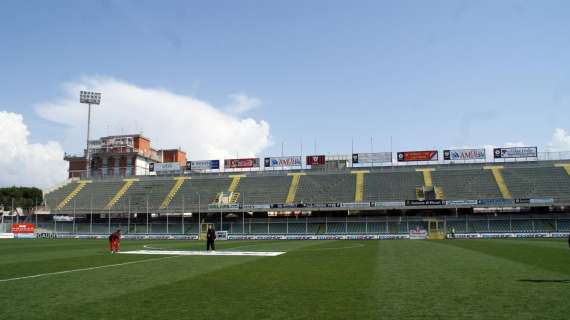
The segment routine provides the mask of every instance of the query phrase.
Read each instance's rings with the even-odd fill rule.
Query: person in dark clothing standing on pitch
[[[215,251],[215,243],[216,235],[215,231],[212,227],[211,225],[208,226],[207,237],[207,251],[211,251],[209,250]]]

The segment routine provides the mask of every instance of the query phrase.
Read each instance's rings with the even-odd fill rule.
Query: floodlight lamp
[[[86,91],[80,91],[80,103],[91,104],[99,105],[101,100],[101,93]]]

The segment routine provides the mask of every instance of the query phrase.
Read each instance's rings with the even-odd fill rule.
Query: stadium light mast
[[[88,104],[88,114],[87,135],[86,158],[86,177],[90,177],[90,160],[91,162],[90,155],[90,136],[91,114],[91,105],[100,105],[101,97],[101,93],[94,92],[88,91],[80,91],[80,103],[84,104]]]

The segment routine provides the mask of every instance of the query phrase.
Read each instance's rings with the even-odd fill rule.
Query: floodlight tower
[[[91,105],[100,105],[101,97],[101,93],[86,91],[80,91],[80,103],[88,104],[88,116],[87,135],[86,158],[86,177],[90,177],[90,160],[91,162],[90,155],[90,136],[91,114]]]

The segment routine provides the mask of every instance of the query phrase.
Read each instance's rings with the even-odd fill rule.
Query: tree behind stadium
[[[41,205],[43,201],[43,195],[42,190],[34,187],[17,187],[13,186],[15,187],[0,188],[0,207],[4,207],[4,210],[10,210],[12,207],[17,208],[21,208],[25,211],[31,210],[34,206]]]

